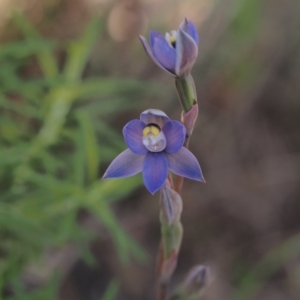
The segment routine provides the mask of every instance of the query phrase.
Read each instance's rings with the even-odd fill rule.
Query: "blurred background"
[[[47,299],[76,300],[124,300],[153,299],[155,258],[160,236],[158,194],[151,197],[144,187],[140,175],[127,179],[100,181],[104,171],[113,158],[125,148],[121,132],[123,125],[149,107],[164,110],[171,118],[179,119],[181,111],[172,79],[150,61],[137,38],[139,33],[147,37],[150,29],[164,32],[176,29],[185,17],[194,22],[200,34],[199,57],[192,71],[197,89],[200,114],[189,146],[200,162],[207,184],[185,180],[183,195],[184,205],[182,220],[185,232],[178,265],[171,288],[178,284],[195,264],[208,264],[211,268],[211,282],[202,299],[211,300],[220,299],[297,300],[300,293],[300,21],[300,2],[296,0],[137,0],[0,0],[0,299],[19,300]]]

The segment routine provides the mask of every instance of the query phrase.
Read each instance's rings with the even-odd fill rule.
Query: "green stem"
[[[197,119],[198,113],[197,95],[193,78],[190,73],[175,78],[175,84],[179,98],[183,111],[182,118],[182,122],[185,126],[187,130],[186,135],[184,146],[188,148],[191,133],[192,133],[196,119]],[[183,177],[177,175],[174,181],[174,188],[177,193],[181,194],[182,187],[183,183]]]
[[[197,96],[195,88],[195,86],[193,78],[190,73],[189,73],[177,78],[176,76],[175,80],[175,84],[179,98],[184,113],[187,113],[192,107],[194,105],[197,103]]]
[[[169,282],[176,267],[177,263],[178,255],[182,240],[183,228],[180,221],[180,217],[182,210],[182,198],[174,190],[167,186],[162,189],[161,196],[161,210],[160,214],[161,230],[161,240],[157,257],[157,265],[156,276],[157,280],[156,285],[156,300],[167,300]]]

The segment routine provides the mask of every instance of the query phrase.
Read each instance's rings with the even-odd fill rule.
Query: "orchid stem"
[[[182,239],[183,229],[180,220],[180,216],[182,209],[182,204],[181,193],[184,180],[182,176],[177,176],[173,179],[169,174],[168,178],[165,185],[172,190],[168,196],[163,193],[167,191],[162,189],[162,199],[164,199],[166,204],[161,211],[161,215],[165,213],[164,218],[161,218],[161,229],[162,235],[157,256],[156,277],[156,300],[167,300],[168,294],[168,286],[171,279],[172,275],[175,270]],[[186,132],[184,147],[188,148],[190,139],[198,113],[197,97],[193,78],[190,73],[189,73],[175,79],[176,88],[183,111],[182,116],[182,122],[185,126]],[[180,199],[181,207],[180,212],[176,221],[172,220],[171,216],[173,212],[172,207],[170,210],[170,202],[169,196],[175,199]]]
[[[163,261],[164,254],[163,243],[163,238],[161,238],[158,251],[156,265],[156,276],[157,280],[156,285],[156,300],[164,300],[166,299],[167,291],[167,284],[162,282],[161,283],[160,277],[161,279],[161,269]]]
[[[157,293],[156,300],[165,300],[167,299],[168,283],[159,283],[157,290]]]
[[[161,238],[157,256],[156,267],[156,300],[166,300],[168,297],[168,289],[169,283],[177,265],[178,255],[182,240],[183,228],[180,220],[182,211],[182,201],[181,197],[173,188],[169,186],[169,182],[166,182],[165,186],[161,189],[160,208]]]
[[[197,98],[195,86],[193,78],[190,73],[185,74],[185,75],[178,77],[175,78],[175,84],[179,99],[180,103],[185,114],[186,113],[192,108],[193,104],[194,106],[197,102]]]
[[[197,96],[194,82],[193,78],[190,73],[188,73],[180,77],[176,77],[175,84],[180,102],[183,110],[182,115],[182,122],[185,126],[187,131],[186,132],[186,136],[184,144],[184,147],[188,148],[191,135],[198,115],[198,111]],[[177,175],[174,181],[174,188],[177,193],[181,194],[183,183],[183,177]]]

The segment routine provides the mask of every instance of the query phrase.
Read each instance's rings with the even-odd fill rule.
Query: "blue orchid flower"
[[[140,116],[140,120],[133,120],[126,124],[123,129],[123,135],[128,148],[116,157],[110,165],[102,178],[119,178],[132,176],[142,171],[144,183],[149,192],[153,194],[160,189],[164,185],[168,175],[169,170],[177,175],[200,181],[205,182],[200,166],[196,158],[187,148],[183,147],[186,134],[186,130],[182,123],[170,119],[164,112],[154,109],[150,109],[143,112]]]
[[[140,35],[140,39],[147,53],[154,63],[158,65],[162,69],[173,76],[179,77],[190,72],[194,64],[198,54],[198,47],[199,39],[197,31],[194,24],[192,22],[185,19],[179,27],[177,31],[174,30],[164,36],[160,33],[155,31],[150,31],[150,46],[144,37]]]

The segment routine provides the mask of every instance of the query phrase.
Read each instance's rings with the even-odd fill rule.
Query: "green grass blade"
[[[87,169],[89,183],[93,181],[97,178],[99,165],[99,149],[94,129],[90,119],[89,115],[82,111],[78,111],[76,114],[77,118],[81,131],[81,148],[83,148],[85,153],[85,158]]]
[[[37,55],[46,51],[54,51],[57,46],[57,42],[53,40],[48,40],[38,37],[33,39],[20,41],[16,41],[9,43],[1,45],[0,50],[0,59],[5,59],[8,57],[12,57],[15,59],[22,59],[33,55]]]
[[[101,221],[109,231],[112,236],[120,260],[124,263],[128,263],[132,254],[136,258],[141,262],[145,262],[147,258],[147,255],[143,249],[138,245],[136,241],[127,234],[121,227],[108,204],[100,200],[98,195],[99,202],[92,201],[93,204],[90,203],[86,204],[87,209]]]
[[[58,76],[59,72],[58,73],[58,68],[55,57],[54,56],[51,52],[50,49],[46,49],[39,51],[37,54],[38,60],[45,77],[49,79],[52,79]],[[27,39],[35,39],[40,38],[40,34],[39,33],[30,22],[24,14],[19,12],[14,12],[12,20],[13,18],[14,23],[17,27],[22,33],[25,37]]]
[[[262,287],[265,282],[281,267],[285,265],[288,262],[299,257],[300,249],[300,234],[292,237],[268,253],[266,255],[256,267],[251,270],[242,280],[236,292],[232,298],[234,300],[241,300],[239,299],[247,300],[253,299],[257,293]]]
[[[104,24],[103,20],[94,19],[89,23],[82,36],[79,40],[74,41],[69,45],[68,50],[68,59],[64,70],[63,75],[67,82],[72,81],[76,81],[80,79],[83,71],[86,65],[92,49],[99,35],[100,30],[102,29]]]
[[[116,281],[111,281],[107,289],[101,299],[102,300],[114,300],[116,298],[119,288],[119,283]]]

